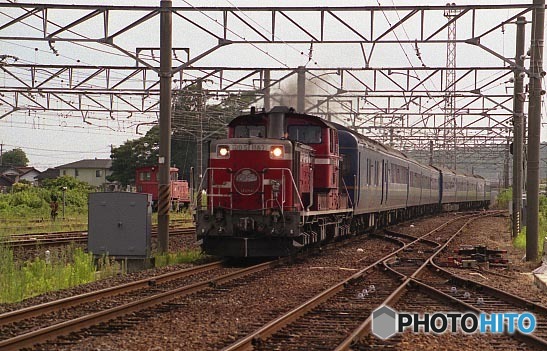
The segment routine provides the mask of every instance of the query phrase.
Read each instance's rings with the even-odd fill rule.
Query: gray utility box
[[[152,200],[151,194],[119,192],[90,193],[88,203],[88,250],[95,255],[107,254],[111,257],[133,259],[148,258],[151,251],[151,217],[152,211],[151,204]]]

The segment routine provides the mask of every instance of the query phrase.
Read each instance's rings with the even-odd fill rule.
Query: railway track
[[[351,266],[333,260],[346,274],[347,279],[314,296],[330,284],[323,284],[321,288],[296,300],[284,309],[260,309],[262,315],[249,325],[223,341],[219,339],[210,344],[212,348],[229,350],[248,349],[264,350],[277,349],[289,350],[296,349],[362,350],[374,347],[389,349],[398,348],[399,334],[385,342],[370,335],[370,319],[366,318],[379,305],[387,304],[404,311],[410,308],[442,311],[455,310],[467,311],[473,310],[458,302],[458,296],[447,294],[456,285],[463,298],[466,282],[458,283],[439,273],[436,267],[432,265],[435,255],[445,249],[449,243],[465,225],[480,214],[453,220],[434,230],[419,236],[387,231],[380,235],[383,241],[394,242],[399,248],[384,244],[383,252],[369,252],[359,258],[360,265]],[[42,333],[40,341],[31,341],[26,345],[56,339],[45,344],[40,344],[39,349],[52,350],[59,348],[69,349],[81,340],[90,338],[91,345],[95,345],[94,340],[102,344],[101,337],[110,335],[142,325],[148,319],[156,318],[157,314],[188,313],[188,321],[196,321],[203,313],[208,314],[203,308],[213,308],[216,312],[219,304],[208,304],[203,301],[249,301],[236,295],[235,291],[272,281],[264,278],[286,271],[287,276],[292,270],[290,265],[272,270],[262,269],[262,273],[224,281],[206,278],[200,280],[202,288],[188,293],[202,291],[189,298],[172,301],[175,297],[159,302],[136,302],[140,297],[123,304],[131,306],[117,317],[114,313],[119,306],[112,306],[85,316],[87,324],[77,325],[73,330],[87,329],[67,337],[55,338],[59,335],[67,335],[69,329],[49,335]],[[517,348],[513,339],[499,336],[493,344],[499,349]],[[31,317],[14,323],[29,326],[28,332],[18,335],[31,334],[37,328]],[[542,345],[541,334],[536,338],[524,340],[527,345]],[[309,267],[308,269],[327,270],[338,268],[330,264]],[[529,303],[522,309],[536,313],[539,321],[545,320]],[[191,314],[192,306],[197,300],[202,309],[198,314]],[[106,323],[93,321],[96,314],[104,314]],[[217,334],[214,330],[210,333],[203,331],[206,326],[196,328],[203,336]],[[350,244],[351,253],[365,246]],[[273,296],[259,291],[257,301],[265,302],[259,296]],[[466,302],[470,307],[477,293],[471,291],[472,299]],[[0,328],[0,335],[10,334],[9,329]],[[329,282],[335,282],[341,276],[334,276]],[[373,236],[367,240],[381,241]],[[231,318],[216,314],[216,318]],[[64,325],[66,321],[60,321],[55,325]],[[333,250],[343,254],[340,247]],[[320,295],[324,300],[315,300]],[[153,286],[161,284],[147,282]],[[513,307],[510,311],[521,311]],[[245,310],[245,304],[238,307]],[[143,332],[147,333],[149,328],[144,328]],[[166,290],[158,294],[167,294]]]
[[[179,278],[170,273],[167,278],[157,277],[97,292],[89,293],[83,296],[76,296],[40,306],[32,307],[0,315],[0,329],[0,335],[13,336],[8,339],[0,341],[0,349],[5,350],[17,349],[21,347],[31,347],[37,343],[53,340],[51,343],[41,344],[39,349],[55,349],[57,345],[66,345],[72,342],[56,338],[87,327],[86,335],[99,335],[110,333],[114,330],[130,326],[136,320],[147,314],[155,315],[159,311],[169,309],[171,305],[178,306],[178,302],[166,302],[178,297],[203,291],[202,295],[219,297],[226,292],[239,286],[245,286],[252,278],[253,273],[282,264],[290,260],[286,258],[281,260],[268,262],[245,269],[235,269],[234,273],[229,273],[221,277],[205,278],[183,287],[174,286],[175,292],[167,291],[143,298],[140,292],[138,298],[119,306],[110,307],[98,312],[96,304],[107,300],[111,297],[126,294],[130,295],[141,290],[156,290],[165,279],[174,280]],[[351,244],[351,239],[331,244],[331,249],[335,250],[342,246]],[[68,315],[74,315],[66,311],[81,309],[82,313],[68,319]],[[385,252],[391,252],[394,245],[383,245]],[[183,271],[184,276],[192,273],[196,274],[192,271]],[[380,242],[379,239],[370,238],[365,240]],[[49,326],[52,320],[58,320],[55,325]],[[290,265],[281,270],[291,270]],[[84,312],[97,311],[90,315]],[[97,325],[103,322],[108,322],[101,326]],[[213,263],[216,268],[220,263]],[[227,283],[236,279],[237,282]],[[140,311],[136,317],[135,311]],[[155,306],[154,310],[149,308]],[[250,277],[242,280],[243,277]],[[155,295],[159,295],[157,300]]]
[[[220,261],[151,278],[64,299],[44,304],[10,312],[0,315],[0,350],[16,350],[28,347],[102,323],[167,302],[173,299],[207,289],[276,266],[284,260],[278,260],[261,263],[248,267],[225,267]],[[113,296],[116,296],[117,304],[111,302]],[[57,320],[55,324],[51,324],[51,320]]]
[[[365,336],[371,333],[371,312],[380,305],[395,306],[400,297],[417,284],[417,278],[428,266],[430,261],[454,239],[468,223],[487,214],[476,214],[471,216],[464,216],[445,223],[432,231],[418,237],[392,232],[385,232],[386,239],[403,243],[402,247],[362,269],[350,277],[336,284],[285,314],[273,320],[223,349],[224,351],[247,350],[300,350],[304,349],[349,350]],[[527,340],[528,343],[536,344],[536,340]],[[440,304],[448,301],[441,299]],[[428,284],[420,283],[429,288]]]
[[[69,243],[87,243],[87,232],[83,231],[69,231],[65,232],[44,233],[28,234],[13,234],[0,242],[10,248],[20,248],[33,247],[39,245],[61,245]],[[191,235],[195,234],[195,227],[184,227],[174,226],[170,228],[170,235],[176,236],[179,235]],[[157,232],[154,228],[151,233],[153,237],[157,236]]]

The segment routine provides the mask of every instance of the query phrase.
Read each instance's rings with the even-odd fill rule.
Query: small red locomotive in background
[[[147,193],[152,194],[152,205],[154,210],[157,209],[158,195],[158,179],[159,167],[155,166],[144,166],[136,169],[136,178],[135,183],[137,192]],[[171,197],[172,208],[177,210],[188,206],[190,202],[189,187],[187,180],[178,180],[178,168],[170,167]]]

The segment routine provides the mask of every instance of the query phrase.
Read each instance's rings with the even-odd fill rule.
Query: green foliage
[[[2,164],[4,165],[17,166],[23,166],[23,167],[27,166],[29,161],[27,157],[25,152],[21,149],[17,148],[10,151],[4,152],[2,156]]]
[[[135,171],[137,167],[154,165],[157,162],[159,150],[159,126],[154,126],[147,132],[145,136],[135,140],[129,140],[117,148],[113,148],[111,155],[113,172],[108,178],[109,181],[120,181],[124,186],[135,182]]]
[[[0,217],[7,218],[12,218],[25,217],[31,215],[41,217],[48,213],[49,210],[50,192],[45,189],[24,186],[24,187],[19,186],[17,187],[13,187],[13,192],[10,194],[0,194]]]
[[[66,175],[53,179],[45,179],[42,184],[42,187],[49,189],[53,191],[61,192],[63,187],[65,187],[69,190],[76,190],[89,192],[93,190],[93,187],[86,182],[81,181],[71,176]]]
[[[512,202],[512,188],[508,188],[503,190],[498,194],[496,201],[496,207],[502,209],[507,209],[510,202]]]
[[[543,252],[543,247],[545,238],[547,235],[547,196],[540,196],[539,219],[539,227],[538,250],[538,256],[541,257]],[[523,227],[521,231],[518,236],[513,239],[513,244],[516,248],[525,249],[526,247],[526,227]]]
[[[81,248],[70,248],[52,255],[48,255],[44,252],[41,257],[36,257],[33,261],[21,262],[14,260],[13,253],[10,249],[0,245],[0,303],[13,302],[19,301],[40,294],[54,290],[64,289],[92,281],[95,279],[95,268],[92,255],[84,252]]]
[[[159,255],[155,256],[155,267],[161,267],[174,264],[187,263],[193,263],[204,258],[203,254],[202,254],[201,250],[197,249],[192,249],[184,251],[178,252]]]
[[[171,149],[171,165],[179,167],[179,175],[184,179],[189,179],[189,169],[197,166],[197,138],[204,136],[204,142],[213,138],[225,137],[227,123],[241,113],[242,109],[250,105],[255,99],[255,95],[251,93],[245,94],[231,94],[215,101],[207,101],[207,91],[200,88],[198,84],[194,84],[179,91],[174,98],[173,107]],[[127,141],[117,148],[113,148],[111,155],[112,163],[112,175],[108,177],[108,181],[119,181],[124,185],[133,184],[135,180],[135,171],[136,167],[155,165],[158,159],[159,143],[159,127],[156,125],[149,130],[146,135],[138,139]]]
[[[64,176],[56,179],[51,179],[44,181],[43,187],[36,187],[26,184],[22,184],[16,183],[12,188],[12,192],[8,194],[0,194],[0,218],[12,218],[16,219],[33,217],[36,218],[50,218],[50,202],[57,197],[60,211],[63,198],[63,186],[67,189],[64,194],[65,202],[65,210],[67,214],[82,214],[87,213],[87,200],[89,192],[93,191],[93,188],[86,183],[69,176]]]

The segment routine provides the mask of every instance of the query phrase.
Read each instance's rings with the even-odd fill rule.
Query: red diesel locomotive
[[[296,113],[287,107],[276,107],[269,112],[237,117],[228,124],[228,138],[211,142],[208,167],[203,176],[199,191],[206,189],[207,205],[196,209],[197,237],[206,253],[223,256],[282,256],[289,255],[306,245],[349,233],[352,210],[349,205],[349,195],[343,184],[339,171],[341,158],[338,146],[338,133],[335,126],[316,117]]]
[[[136,169],[136,184],[137,192],[147,193],[152,194],[152,207],[155,211],[157,209],[158,195],[158,183],[159,167],[155,166],[144,166]],[[187,180],[178,180],[178,168],[171,167],[170,170],[171,194],[171,200],[172,208],[176,210],[188,206],[190,202],[189,191],[189,186]]]

